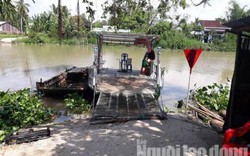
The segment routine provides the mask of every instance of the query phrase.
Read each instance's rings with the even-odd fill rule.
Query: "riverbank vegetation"
[[[13,92],[7,91],[0,91],[0,143],[8,136],[22,128],[32,127],[32,126],[44,123],[51,121],[57,110],[53,110],[49,108],[44,106],[39,97],[36,95],[31,94],[30,89],[26,88],[28,89],[24,89],[17,91]],[[68,94],[64,99],[65,109],[70,112],[76,114],[88,113],[91,109],[91,105],[89,101],[85,99],[80,95],[76,93],[72,94]]]
[[[43,123],[50,120],[50,119],[52,115],[50,110],[44,107],[39,98],[39,97],[30,94],[30,89],[25,89],[14,92],[5,91],[7,92],[0,92],[0,142],[2,142],[6,136],[7,136],[21,128],[27,127]]]
[[[118,29],[125,29],[129,30],[133,33],[142,33],[160,35],[160,40],[155,43],[163,48],[175,49],[192,48],[201,48],[216,51],[235,51],[235,42],[236,38],[234,35],[226,33],[221,39],[214,39],[207,43],[203,43],[205,33],[198,35],[194,32],[202,33],[203,28],[199,23],[199,18],[192,22],[188,21],[189,16],[178,13],[178,9],[185,9],[190,5],[188,1],[184,0],[166,1],[159,1],[158,5],[153,6],[149,0],[135,1],[128,1],[128,0],[109,3],[107,0],[102,6],[103,10],[102,20],[95,21],[95,16],[96,12],[93,8],[93,2],[87,1],[77,2],[77,15],[71,15],[70,10],[65,6],[61,6],[61,0],[58,0],[58,5],[53,4],[50,10],[34,16],[30,18],[28,15],[30,5],[22,0],[17,1],[14,5],[11,1],[7,0],[9,8],[8,8],[7,12],[1,13],[0,19],[9,21],[16,26],[28,36],[17,40],[18,43],[37,44],[88,44],[86,43],[96,44],[94,32],[91,32],[93,27],[98,27],[100,28],[105,25],[114,26]],[[228,5],[228,9],[225,13],[225,17],[219,17],[216,19],[223,23],[226,22],[250,15],[250,11],[245,6],[241,7],[236,1],[232,0]],[[79,5],[83,5],[86,6],[86,12],[81,14],[80,15]],[[210,1],[200,1],[203,2],[197,5],[206,4]]]
[[[213,83],[212,85],[204,86],[195,90],[193,96],[194,100],[199,103],[205,106],[211,110],[214,111],[218,112],[222,110],[226,110],[228,104],[229,98],[229,88],[228,84],[221,84]]]
[[[76,93],[71,94],[67,95],[67,96],[64,100],[66,109],[73,113],[80,114],[84,112],[89,112],[91,107],[90,103],[86,100],[80,95]]]
[[[25,37],[25,35],[19,34],[11,34],[1,33],[0,35],[0,39],[7,38],[14,38]]]
[[[189,105],[191,117],[192,118],[196,119],[210,125],[215,130],[220,133],[222,132],[224,123],[226,118],[227,110],[226,112],[229,101],[229,95],[230,91],[228,83],[224,84],[212,83],[214,84],[210,85],[204,86],[194,90],[192,95],[195,104],[193,105]]]

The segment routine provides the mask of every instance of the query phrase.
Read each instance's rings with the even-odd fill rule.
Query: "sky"
[[[188,15],[189,15],[188,21],[190,22],[197,18],[204,20],[213,20],[220,17],[225,17],[225,13],[228,7],[228,4],[230,0],[210,0],[210,2],[211,6],[207,5],[204,8],[204,5],[198,6],[196,7],[192,5],[191,0],[187,0],[187,1],[190,5],[190,7],[184,10],[181,9],[177,11],[179,12]],[[53,3],[57,6],[58,1],[56,0],[35,0],[35,3],[32,2],[32,0],[25,0],[25,2],[30,4],[29,11],[30,9],[29,15],[31,16],[42,13],[45,11],[51,10],[50,7]],[[93,4],[94,2],[94,7],[93,7],[96,11],[95,19],[97,20],[101,20],[102,12],[101,4],[106,0],[92,0]],[[77,0],[61,0],[62,5],[66,5],[70,10],[72,15],[76,15],[77,14],[76,10]],[[242,7],[246,5],[247,5],[246,9],[250,9],[250,0],[236,0],[240,5]],[[81,13],[85,12],[85,8],[84,4],[80,4],[80,11]],[[153,4],[155,3],[159,0],[151,0],[152,5]],[[200,0],[193,0],[194,4],[200,2]]]

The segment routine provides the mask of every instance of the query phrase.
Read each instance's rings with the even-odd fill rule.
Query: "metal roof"
[[[237,20],[231,21],[227,23],[224,23],[223,25],[231,28],[231,32],[237,33],[240,32],[244,31],[246,32],[250,32],[250,16],[246,16],[248,17],[241,18]]]
[[[3,23],[7,23],[7,21],[0,21],[0,25],[5,24]]]
[[[130,34],[114,33],[98,33],[99,36],[101,36],[101,38],[104,42],[121,43],[139,44],[142,44],[146,42],[146,40],[153,42],[152,41],[159,38],[159,36],[158,35],[154,35],[138,34]]]
[[[224,29],[224,26],[219,22],[221,21],[211,20],[199,20],[200,24],[204,27],[208,27],[219,28],[223,27]]]

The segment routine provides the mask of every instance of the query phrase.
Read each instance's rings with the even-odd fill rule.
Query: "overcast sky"
[[[230,0],[210,0],[210,2],[211,6],[207,5],[204,7],[203,5],[196,7],[191,5],[190,7],[184,10],[179,10],[181,13],[189,15],[189,21],[193,21],[196,18],[202,19],[213,20],[216,18],[225,16],[225,13],[228,7],[228,4]],[[35,3],[32,2],[32,0],[25,0],[25,2],[30,3],[30,7],[29,8],[30,12],[30,16],[33,16],[35,14],[39,14],[44,12],[50,10],[50,6],[54,3],[56,6],[58,2],[57,0],[35,0]],[[94,1],[94,8],[96,11],[95,19],[101,19],[102,11],[101,4],[106,0],[92,0],[93,3]],[[71,14],[74,15],[76,14],[76,6],[77,0],[61,0],[62,5],[66,5],[71,11]],[[247,9],[250,9],[250,0],[236,0],[240,5],[242,7],[246,5],[247,5]],[[80,11],[81,13],[85,12],[85,8],[84,4],[80,4]],[[193,1],[198,3],[201,0],[193,0]],[[152,4],[154,4],[154,1],[156,2],[159,0],[153,0],[152,0]],[[191,4],[191,0],[187,0],[189,4]]]

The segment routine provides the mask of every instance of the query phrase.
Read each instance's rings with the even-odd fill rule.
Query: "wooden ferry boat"
[[[41,82],[36,82],[36,85],[37,91],[45,95],[60,95],[78,92],[79,93],[83,92],[87,89],[88,85],[88,68],[78,68],[74,67],[70,69],[68,69],[64,72],[60,73],[60,74],[53,77],[43,82],[41,78],[40,81]]]

